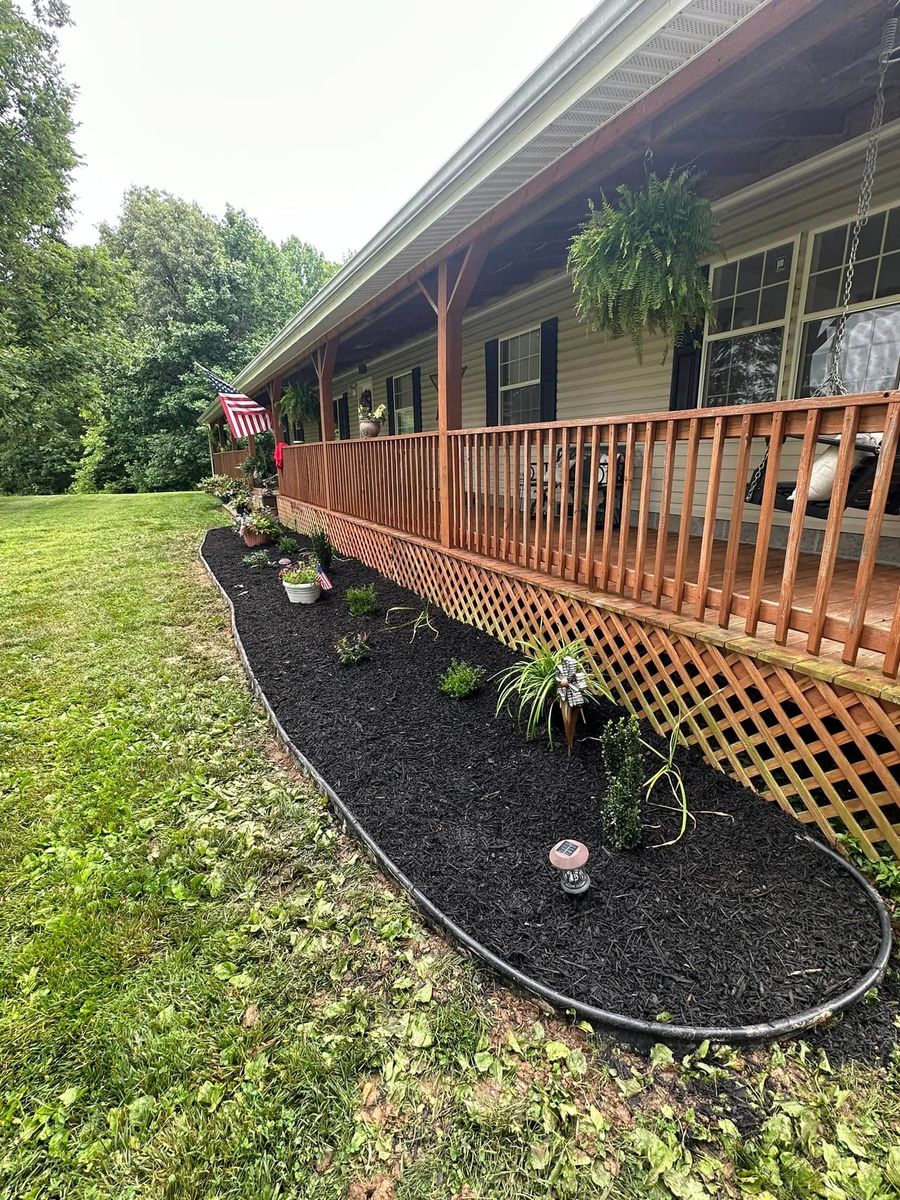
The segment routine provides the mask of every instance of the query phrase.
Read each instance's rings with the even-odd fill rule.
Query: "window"
[[[499,394],[498,417],[499,424],[520,424],[541,421],[541,332],[540,327],[508,337],[499,339]]]
[[[711,282],[714,316],[708,327],[705,344],[705,362],[702,403],[711,406],[766,402],[777,398],[783,353],[785,326],[794,258],[795,245],[792,241],[713,268]]]
[[[894,389],[900,379],[900,206],[871,215],[861,232],[841,361],[844,386],[850,393]],[[853,222],[816,233],[812,241],[801,335],[797,395],[813,395],[824,380],[828,368],[830,350],[842,306]]]
[[[412,371],[393,377],[394,417],[394,431],[398,434],[406,434],[415,432],[415,410]]]

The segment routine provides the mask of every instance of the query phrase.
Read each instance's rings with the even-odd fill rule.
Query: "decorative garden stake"
[[[559,664],[556,670],[557,688],[569,754],[572,752],[575,730],[580,708],[585,704],[587,679],[586,675],[574,658],[566,656]]]
[[[589,856],[588,848],[583,843],[570,839],[563,839],[554,845],[549,852],[549,858],[552,865],[561,872],[561,889],[568,894],[577,895],[586,891],[590,885],[590,876],[584,868]]]

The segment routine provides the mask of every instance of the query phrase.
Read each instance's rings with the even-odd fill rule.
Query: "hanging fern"
[[[282,393],[281,402],[282,413],[293,429],[305,421],[314,422],[319,418],[319,408],[317,391],[314,385],[305,380],[301,380],[286,387]]]
[[[569,244],[568,267],[577,297],[576,310],[580,319],[613,339],[629,335],[640,361],[645,332],[662,333],[667,344],[681,344],[685,329],[701,324],[711,311],[710,287],[698,265],[716,252],[713,217],[709,202],[694,191],[699,176],[689,170],[676,175],[673,169],[664,180],[650,172],[643,187],[633,190],[623,185],[617,189],[618,204],[613,207],[603,195],[599,209],[591,201],[588,218]]]

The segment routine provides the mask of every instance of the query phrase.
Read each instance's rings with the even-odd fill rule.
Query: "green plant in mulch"
[[[273,564],[265,550],[260,549],[243,556],[242,563],[252,569],[273,567]]]
[[[638,721],[632,714],[610,722],[603,729],[599,738],[604,765],[608,779],[608,786],[601,800],[601,810],[605,839],[611,847],[618,850],[630,849],[639,845],[642,839],[641,796],[643,788],[643,770],[642,743]]]
[[[365,585],[357,587],[348,587],[345,594],[346,601],[349,613],[354,616],[368,615],[377,611],[377,596],[373,585]]]
[[[439,682],[439,691],[444,694],[456,700],[464,699],[479,690],[486,676],[485,668],[454,658],[443,673]]]
[[[311,531],[310,538],[312,551],[323,571],[327,571],[331,569],[334,553],[334,548],[324,527],[317,526]]]
[[[335,649],[341,665],[346,666],[356,665],[370,657],[371,652],[368,634],[362,633],[340,635],[335,642]]]
[[[622,184],[617,190],[614,205],[603,194],[599,208],[590,203],[588,217],[569,244],[568,268],[576,295],[576,312],[582,321],[613,339],[628,335],[640,360],[645,332],[663,334],[667,346],[681,343],[686,329],[693,329],[713,313],[709,283],[700,266],[717,251],[711,203],[697,194],[698,173],[688,170],[676,173],[674,169],[663,180],[650,171],[643,186],[634,190]]]
[[[282,536],[278,542],[278,547],[281,552],[287,556],[295,554],[299,548],[299,542],[294,538],[290,536]]]
[[[500,685],[496,713],[509,709],[520,724],[524,723],[526,737],[530,739],[536,736],[542,725],[546,727],[548,740],[553,743],[552,718],[554,709],[560,702],[557,672],[564,659],[571,658],[585,675],[584,694],[588,701],[601,697],[610,698],[609,689],[601,676],[586,663],[586,654],[584,644],[576,640],[556,649],[536,640],[520,643],[528,655],[497,675]]]
[[[412,636],[409,642],[413,643],[417,635],[426,628],[433,634],[435,641],[439,636],[439,632],[432,619],[429,602],[426,600],[422,608],[418,610],[415,606],[399,605],[392,606],[388,611],[385,618],[385,626],[395,630],[406,628],[412,628]]]

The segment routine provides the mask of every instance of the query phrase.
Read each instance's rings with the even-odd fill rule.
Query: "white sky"
[[[75,178],[76,211],[70,241],[95,241],[97,223],[117,217],[123,193],[131,184],[153,186],[196,201],[210,213],[221,214],[227,201],[254,216],[268,235],[278,241],[294,233],[336,258],[361,247],[421,186],[593,6],[591,0],[235,0],[70,0],[74,27],[62,31],[61,44],[67,79],[78,86],[76,146],[84,161]]]

